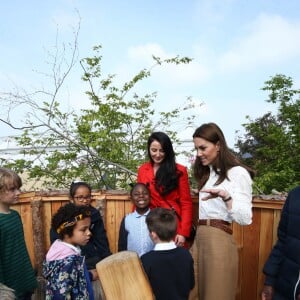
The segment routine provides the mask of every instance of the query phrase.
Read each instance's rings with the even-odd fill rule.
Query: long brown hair
[[[216,186],[226,179],[228,179],[227,174],[228,170],[235,166],[241,166],[245,168],[249,173],[252,178],[254,177],[254,171],[249,167],[244,164],[232,153],[228,147],[223,133],[221,129],[214,123],[205,123],[196,129],[193,135],[193,138],[202,138],[214,144],[219,144],[219,153],[215,165],[212,166],[217,174],[219,175],[218,179],[215,183]],[[195,178],[198,182],[199,188],[202,188],[208,179],[209,177],[210,170],[209,166],[203,166],[198,156],[195,161],[193,169]]]

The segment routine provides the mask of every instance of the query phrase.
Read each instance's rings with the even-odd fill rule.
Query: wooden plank
[[[242,263],[242,300],[251,300],[256,299],[257,284],[258,262],[258,253],[260,237],[259,238],[260,230],[260,221],[261,217],[260,214],[260,210],[253,210],[253,221],[251,225],[246,226],[245,225],[243,229],[244,233],[244,246],[242,250],[242,259],[240,263]]]
[[[260,295],[263,287],[264,281],[263,267],[270,253],[272,247],[273,237],[273,221],[274,217],[273,210],[263,208],[261,211],[260,237],[259,251],[258,270],[257,279],[258,277],[257,294],[257,299],[260,299]]]
[[[129,213],[132,212],[133,208],[133,205],[131,201],[124,201],[124,216]]]
[[[242,281],[243,267],[242,260],[243,240],[243,227],[236,223],[233,223],[232,230],[233,228],[233,236],[237,246],[238,252],[239,263],[238,278],[237,288],[236,295],[236,300],[242,300]]]
[[[30,204],[30,202],[25,203],[24,201],[21,205],[20,210],[20,215],[23,223],[24,235],[25,240],[27,248],[33,267],[35,267],[35,261],[33,245],[32,226],[32,212]]]
[[[239,280],[236,300],[258,299],[258,295],[263,283],[263,277],[261,270],[264,262],[271,248],[269,243],[273,246],[277,239],[277,228],[284,200],[280,200],[270,197],[266,201],[265,196],[261,198],[255,196],[253,199],[253,224],[249,226],[240,226],[237,224],[233,224],[233,234],[237,244],[240,258],[239,267]],[[44,241],[46,250],[50,247],[49,233],[51,220],[54,213],[63,205],[69,201],[68,196],[68,191],[32,192],[22,193],[20,196],[20,202],[11,207],[20,213],[23,223],[25,238],[29,253],[34,264],[32,230],[31,209],[30,202],[36,200],[41,200],[43,205],[42,222],[45,234]],[[117,249],[119,226],[121,220],[125,214],[132,211],[132,205],[127,192],[113,191],[93,191],[94,200],[91,204],[95,206],[95,199],[101,199],[104,209],[104,222],[112,253],[116,253]],[[198,211],[198,197],[193,195],[193,218],[197,219]],[[273,213],[273,221],[270,219]]]
[[[41,200],[33,200],[35,201],[31,201],[32,223],[32,229],[34,248],[35,264],[35,268],[37,273],[37,277],[42,275],[42,268],[43,262],[45,255],[45,245],[44,240],[45,234],[44,234],[43,213],[42,208],[43,210],[43,204]]]
[[[116,201],[110,200],[108,202],[107,200],[106,207],[107,210],[106,215],[106,223],[105,225],[107,233],[107,237],[109,242],[110,249],[112,252],[113,253],[117,252],[117,243],[116,236],[118,236],[119,227],[118,229],[116,226]]]
[[[52,216],[57,212],[60,207],[66,203],[68,202],[63,203],[62,201],[55,202],[51,201],[51,214]]]
[[[44,239],[46,253],[49,250],[50,246],[50,231],[51,225],[52,213],[51,202],[43,202],[43,208],[44,226],[44,235],[45,233]]]
[[[116,226],[115,243],[115,252],[119,251],[118,250],[118,246],[119,232],[120,225],[123,218],[126,214],[127,213],[125,210],[125,202],[123,199],[123,202],[116,205],[116,212],[115,210],[116,215],[115,226]],[[125,201],[128,203],[128,207],[129,211],[132,211],[132,205],[130,201]]]

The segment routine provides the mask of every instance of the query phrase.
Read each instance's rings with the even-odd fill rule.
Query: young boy
[[[150,199],[150,193],[148,188],[145,184],[141,183],[136,183],[132,188],[130,192],[131,199],[135,207],[135,211],[125,216],[122,221],[120,227],[119,234],[118,251],[128,250],[131,251],[135,251],[140,256],[154,248],[154,245],[149,235],[149,232],[145,220],[150,211],[149,207]]]
[[[81,255],[80,246],[86,245],[89,241],[91,236],[90,228],[91,220],[89,207],[85,206],[77,206],[72,203],[69,203],[59,209],[52,219],[52,228],[57,232],[59,237],[51,246],[46,256],[43,266],[43,275],[47,281],[46,292],[46,300],[55,299],[86,299],[93,300],[94,298],[90,277],[85,262],[85,257]]]
[[[154,293],[157,300],[163,300],[167,299],[178,300],[187,300],[191,289],[193,288],[195,283],[194,279],[193,258],[187,249],[176,246],[173,240],[176,234],[177,226],[177,222],[175,214],[170,210],[163,208],[153,208],[146,217],[146,222],[152,239],[155,245],[154,249],[140,257],[146,273],[147,274]]]
[[[19,214],[17,211],[10,209],[11,205],[17,202],[20,194],[20,188],[22,184],[21,178],[14,172],[8,169],[0,167],[0,172],[0,282],[15,291],[15,295],[18,300],[29,300],[34,290],[37,286],[37,282],[35,276],[27,250],[24,238],[23,225]]]

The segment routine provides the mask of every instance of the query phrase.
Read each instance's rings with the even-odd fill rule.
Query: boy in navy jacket
[[[182,247],[176,247],[174,240],[173,240],[176,234],[177,226],[176,214],[172,211],[164,208],[155,208],[150,211],[146,218],[146,222],[152,239],[155,245],[154,250],[151,251],[141,256],[141,260],[146,273],[148,277],[154,293],[157,300],[163,300],[167,299],[178,300],[187,300],[189,296],[190,291],[195,285],[194,277],[193,258],[188,250]]]

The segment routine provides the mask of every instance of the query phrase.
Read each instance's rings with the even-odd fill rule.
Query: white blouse
[[[230,169],[227,174],[229,179],[225,179],[220,185],[214,185],[218,178],[218,173],[217,175],[211,166],[210,171],[210,176],[203,188],[220,189],[226,190],[232,198],[232,206],[231,210],[228,210],[224,201],[219,197],[203,201],[200,199],[207,193],[199,193],[199,219],[221,219],[230,222],[234,221],[241,225],[248,225],[252,223],[252,180],[247,170],[240,166],[235,166]]]

